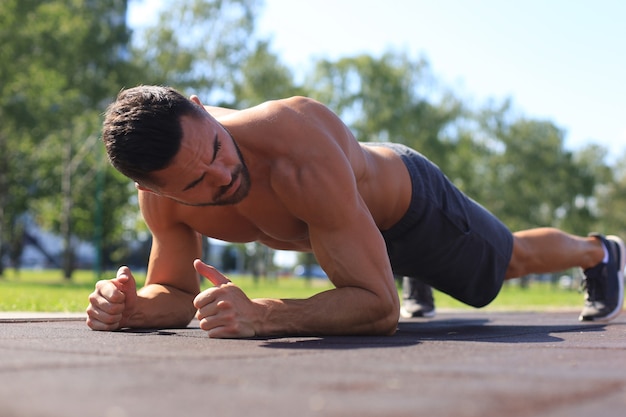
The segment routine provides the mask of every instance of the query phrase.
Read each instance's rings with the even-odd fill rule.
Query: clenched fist
[[[197,295],[194,301],[194,305],[198,310],[196,317],[200,320],[200,328],[207,331],[210,337],[221,338],[239,338],[252,337],[256,335],[255,325],[258,325],[259,310],[257,305],[246,296],[243,291],[217,270],[199,260],[194,260],[194,266],[197,272],[212,282],[215,286],[204,291]]]
[[[89,327],[94,330],[110,331],[119,329],[125,326],[127,319],[131,316],[135,309],[137,301],[137,295],[136,282],[130,270],[127,266],[123,266],[118,269],[115,279],[97,281],[94,292],[89,295],[89,305],[86,310],[88,317],[86,322]]]

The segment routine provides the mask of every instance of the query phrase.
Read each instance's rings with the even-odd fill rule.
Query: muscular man
[[[103,138],[112,165],[136,183],[141,212],[154,237],[145,285],[137,291],[131,271],[122,266],[114,279],[98,282],[89,300],[87,325],[95,330],[112,330],[128,327],[157,327],[186,326],[195,315],[211,337],[243,337],[277,335],[392,334],[396,331],[400,307],[393,274],[416,277],[476,308],[488,304],[498,293],[504,279],[535,273],[558,271],[577,266],[586,270],[587,294],[581,320],[609,320],[622,310],[623,292],[624,245],[618,237],[577,237],[549,227],[511,233],[500,221],[453,186],[437,167],[412,149],[395,144],[359,143],[336,115],[315,100],[299,97],[269,102],[241,111],[202,106],[197,97],[186,98],[171,88],[144,86],[122,91],[105,115]],[[312,251],[336,288],[305,299],[249,299],[236,285],[218,271],[200,261],[202,235],[232,242],[258,241],[276,249]],[[199,294],[198,272],[216,285]]]

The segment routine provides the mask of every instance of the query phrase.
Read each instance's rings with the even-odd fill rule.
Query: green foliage
[[[422,152],[445,169],[448,153],[454,148],[446,136],[446,130],[462,112],[460,102],[449,93],[437,90],[427,62],[423,60],[413,61],[405,54],[389,52],[378,58],[366,55],[343,58],[335,62],[323,60],[318,63],[309,88],[315,96],[334,110],[349,124],[358,139],[364,141],[390,141],[406,144]]]
[[[133,53],[133,59],[136,65],[146,69],[144,84],[165,84],[197,94],[205,101],[232,102],[234,86],[242,81],[241,67],[256,47],[252,37],[258,4],[258,0],[174,0],[167,3],[168,7],[162,10],[157,25],[148,28],[140,35]]]
[[[508,102],[499,108],[483,110],[478,116],[479,129],[477,133],[489,150],[488,171],[481,177],[483,181],[482,202],[513,230],[519,230],[540,226],[551,226],[565,228],[572,233],[587,234],[595,219],[588,204],[593,195],[595,182],[602,179],[596,175],[607,170],[601,160],[589,157],[578,159],[564,148],[564,133],[551,122],[525,119],[513,115]]]
[[[9,1],[0,3],[0,14],[3,20],[0,30],[0,41],[3,45],[0,69],[0,115],[3,121],[0,131],[0,145],[8,163],[0,168],[0,184],[4,184],[1,203],[5,209],[0,218],[0,240],[7,242],[20,237],[13,234],[18,216],[25,212],[31,212],[45,225],[57,230],[64,228],[70,234],[89,239],[93,236],[93,204],[95,192],[93,179],[99,166],[98,137],[100,118],[106,100],[115,93],[131,71],[124,53],[131,34],[125,24],[126,0],[105,0],[31,1]],[[128,196],[118,191],[116,203],[126,204]],[[109,211],[106,215],[116,215],[115,211]],[[65,189],[61,183],[70,185]]]
[[[294,85],[292,75],[289,69],[279,62],[279,58],[270,52],[268,42],[259,42],[255,51],[248,58],[244,63],[241,69],[242,73],[242,81],[234,86],[234,93],[238,106],[245,108],[253,106],[268,100],[277,99],[298,95],[307,95],[306,89]]]
[[[124,23],[125,1],[118,0],[94,1],[84,0],[62,1],[31,1],[2,2],[2,16],[10,16],[6,25],[2,25],[0,36],[3,45],[2,106],[3,111],[17,128],[27,129],[34,138],[45,137],[51,129],[65,124],[85,108],[93,108],[118,87],[125,69],[122,53],[130,34]]]
[[[615,163],[615,173],[605,170],[597,175],[605,180],[595,184],[595,191],[594,196],[589,203],[593,212],[597,214],[597,221],[593,229],[606,234],[610,233],[622,236],[626,236],[626,153]],[[597,149],[592,147],[587,149],[587,152],[582,154],[583,160],[596,159],[599,157]]]

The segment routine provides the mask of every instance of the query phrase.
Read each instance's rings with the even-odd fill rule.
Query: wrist
[[[279,299],[274,299],[264,298],[251,300],[256,307],[255,318],[253,324],[256,336],[270,336],[290,334],[297,334],[294,321],[285,317],[284,312],[285,302]]]

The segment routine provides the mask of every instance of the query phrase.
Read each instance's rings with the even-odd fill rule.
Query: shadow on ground
[[[400,322],[396,334],[392,336],[344,336],[310,337],[297,336],[289,337],[273,337],[253,338],[249,340],[260,342],[259,346],[264,348],[285,349],[308,349],[333,350],[396,348],[417,345],[425,341],[470,342],[519,344],[542,343],[557,343],[565,341],[559,334],[578,333],[604,332],[606,324],[589,324],[585,323],[544,325],[538,324],[522,325],[518,324],[494,323],[488,318],[454,318],[426,320],[408,320]],[[205,333],[197,327],[188,327],[184,329],[121,330],[120,333],[157,336],[183,336],[204,337]]]

